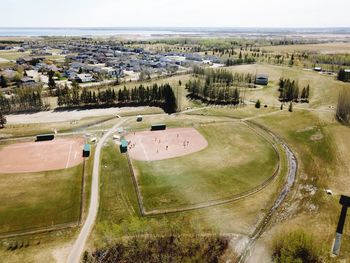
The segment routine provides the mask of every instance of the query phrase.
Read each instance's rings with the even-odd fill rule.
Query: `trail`
[[[263,129],[270,133],[282,146],[286,154],[288,162],[288,173],[286,181],[284,186],[271,208],[264,218],[255,230],[245,248],[241,254],[237,262],[240,263],[246,262],[247,258],[249,257],[257,239],[263,234],[270,221],[272,217],[285,199],[291,188],[294,184],[296,177],[298,164],[297,163],[297,159],[295,155],[289,146],[279,137],[271,131],[265,127],[255,123],[253,124],[259,126]]]
[[[95,222],[96,217],[98,212],[99,202],[99,174],[100,160],[101,150],[103,146],[107,139],[111,136],[114,131],[130,118],[125,118],[115,125],[106,133],[103,136],[98,143],[96,147],[94,159],[92,178],[91,193],[88,215],[80,232],[78,237],[75,242],[67,260],[68,263],[76,263],[80,262],[80,259],[84,249],[87,239],[91,232]]]

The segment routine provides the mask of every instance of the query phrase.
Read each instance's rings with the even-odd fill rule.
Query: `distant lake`
[[[156,28],[151,27],[147,28],[127,27],[121,27],[115,28],[111,27],[99,28],[29,28],[7,27],[0,27],[0,36],[11,36],[15,37],[26,36],[107,36],[130,35],[148,36],[165,35],[207,35],[226,34],[230,35],[239,34],[252,34],[256,33],[263,34],[288,34],[292,33],[309,34],[325,33],[330,34],[350,34],[350,28],[204,28],[189,27],[181,28],[174,27],[168,28]]]

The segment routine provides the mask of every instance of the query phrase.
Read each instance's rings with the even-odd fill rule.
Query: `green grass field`
[[[277,166],[278,158],[272,146],[264,139],[243,124],[239,123],[223,123],[219,124],[214,124],[198,125],[197,129],[207,140],[209,145],[207,148],[199,152],[186,156],[159,161],[146,162],[142,161],[133,161],[135,167],[139,185],[146,210],[180,207],[187,205],[214,200],[225,199],[258,186],[273,174]]]
[[[79,218],[80,210],[82,174],[83,166],[82,164],[69,169],[54,171],[20,174],[0,174],[0,234],[8,232],[31,230],[36,228],[47,227],[58,224],[76,222]]]

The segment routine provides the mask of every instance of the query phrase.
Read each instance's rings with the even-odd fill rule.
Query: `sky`
[[[96,0],[0,0],[0,27],[153,27],[278,27],[350,27],[350,0],[218,0]]]

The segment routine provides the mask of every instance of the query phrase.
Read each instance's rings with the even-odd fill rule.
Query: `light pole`
[[[342,205],[342,208],[338,223],[336,231],[336,235],[335,240],[333,246],[333,254],[335,255],[339,255],[340,251],[341,242],[343,231],[344,226],[347,212],[347,210],[350,206],[350,197],[342,195],[341,195],[339,203]]]

